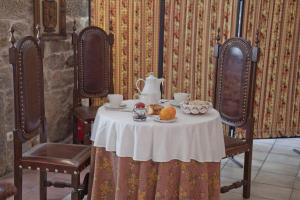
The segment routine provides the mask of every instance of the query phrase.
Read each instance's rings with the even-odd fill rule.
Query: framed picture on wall
[[[66,0],[33,0],[34,2],[34,31],[36,31],[35,27],[38,25],[40,26],[41,34],[44,39],[47,40],[65,39],[66,37]]]

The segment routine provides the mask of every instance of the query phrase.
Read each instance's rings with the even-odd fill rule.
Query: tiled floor
[[[251,200],[300,200],[300,155],[294,152],[293,149],[296,148],[300,150],[300,138],[292,138],[288,139],[271,139],[255,140],[254,143],[253,162],[252,167],[252,177]],[[230,160],[227,159],[222,161],[221,179],[222,185],[225,185],[241,178],[243,173],[243,169],[239,167]],[[229,192],[221,195],[221,200],[242,200],[242,188],[232,190]],[[237,158],[235,159],[243,162],[243,155],[235,157]]]
[[[292,148],[300,149],[300,138],[291,138],[289,139],[274,139],[254,140],[254,147],[252,173],[252,181],[251,200],[300,200],[300,155],[295,153]],[[230,160],[223,160],[222,162],[221,177],[222,185],[229,184],[242,177],[243,169],[239,167]],[[27,171],[24,176],[24,180],[23,199],[34,200],[38,200],[38,177],[36,173],[32,171]],[[48,199],[54,200],[69,199],[69,197],[63,198],[70,193],[71,189],[48,188]],[[221,200],[242,200],[242,187],[221,195]],[[57,174],[49,174],[49,179],[54,179],[58,181],[70,181],[70,178],[65,175]],[[10,176],[1,179],[1,181],[13,182],[12,177]],[[239,161],[243,161],[243,155],[234,157]]]
[[[28,200],[37,200],[39,199],[38,172],[34,171],[25,170],[23,176],[23,199]],[[68,200],[71,198],[68,196],[71,192],[71,188],[59,188],[49,187],[47,190],[47,199],[50,200]],[[53,173],[48,173],[48,180],[53,181],[57,181],[70,183],[71,179],[70,175]],[[4,177],[0,179],[0,181],[10,182],[13,183],[13,179],[11,174],[6,177]],[[82,181],[84,177],[87,172],[88,169],[81,173],[81,179]],[[8,200],[13,200],[13,198],[9,198]]]

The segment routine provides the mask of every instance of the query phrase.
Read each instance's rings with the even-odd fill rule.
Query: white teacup
[[[185,101],[188,101],[190,98],[190,94],[186,93],[174,93],[174,99],[177,104],[179,104]]]
[[[123,95],[119,94],[109,94],[108,97],[109,102],[111,107],[118,108],[119,108],[123,100]]]

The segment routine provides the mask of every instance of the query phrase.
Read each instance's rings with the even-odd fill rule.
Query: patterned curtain
[[[257,71],[256,86],[255,107],[254,111],[255,117],[255,133],[256,137],[261,138],[292,136],[300,135],[300,51],[300,0],[251,0],[246,2],[245,7],[243,36],[254,42],[255,33],[256,29],[260,31],[260,41],[261,55]]]
[[[165,9],[164,49],[164,77],[166,78],[165,91],[165,97],[172,98],[174,92],[187,92],[192,94],[192,98],[212,101],[214,82],[214,78],[213,49],[214,44],[216,43],[215,38],[218,28],[221,28],[222,41],[235,35],[235,27],[237,4],[237,0],[187,0],[183,1],[179,0],[166,0]]]
[[[111,23],[115,41],[113,47],[114,85],[115,93],[123,94],[125,99],[134,97],[136,93],[136,88],[135,83],[138,78],[142,78],[144,79],[149,72],[153,72],[157,75],[158,68],[159,30],[159,16],[160,0],[91,0],[91,7],[92,9],[91,14],[92,18],[91,21],[93,25],[103,28],[108,33],[110,24]]]
[[[264,138],[300,135],[300,38],[300,0],[253,0],[245,2],[245,10],[243,22],[243,36],[253,43],[256,30],[259,30],[261,54],[257,72],[254,117],[255,115],[255,138]],[[217,28],[221,27],[221,37],[223,41],[228,38],[234,36],[236,25],[237,0],[165,0],[164,58],[163,62],[165,83],[164,88],[164,98],[172,98],[174,92],[190,92],[193,98],[212,101],[214,78],[213,49]],[[111,19],[115,38],[115,42],[113,51],[115,91],[123,94],[127,98],[133,97],[135,92],[135,80],[140,77],[144,78],[147,73],[151,71],[157,72],[159,23],[159,0],[92,0],[92,23],[103,28],[108,31],[109,23]]]

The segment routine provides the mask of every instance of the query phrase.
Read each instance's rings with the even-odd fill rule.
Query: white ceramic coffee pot
[[[136,82],[136,86],[138,91],[142,97],[147,99],[145,100],[147,104],[154,104],[158,103],[161,98],[161,90],[160,85],[163,83],[164,79],[162,78],[158,78],[153,75],[153,72],[150,72],[150,75],[145,79],[147,80],[139,79]],[[144,82],[144,87],[142,91],[141,90],[139,87],[139,82],[142,81]]]

